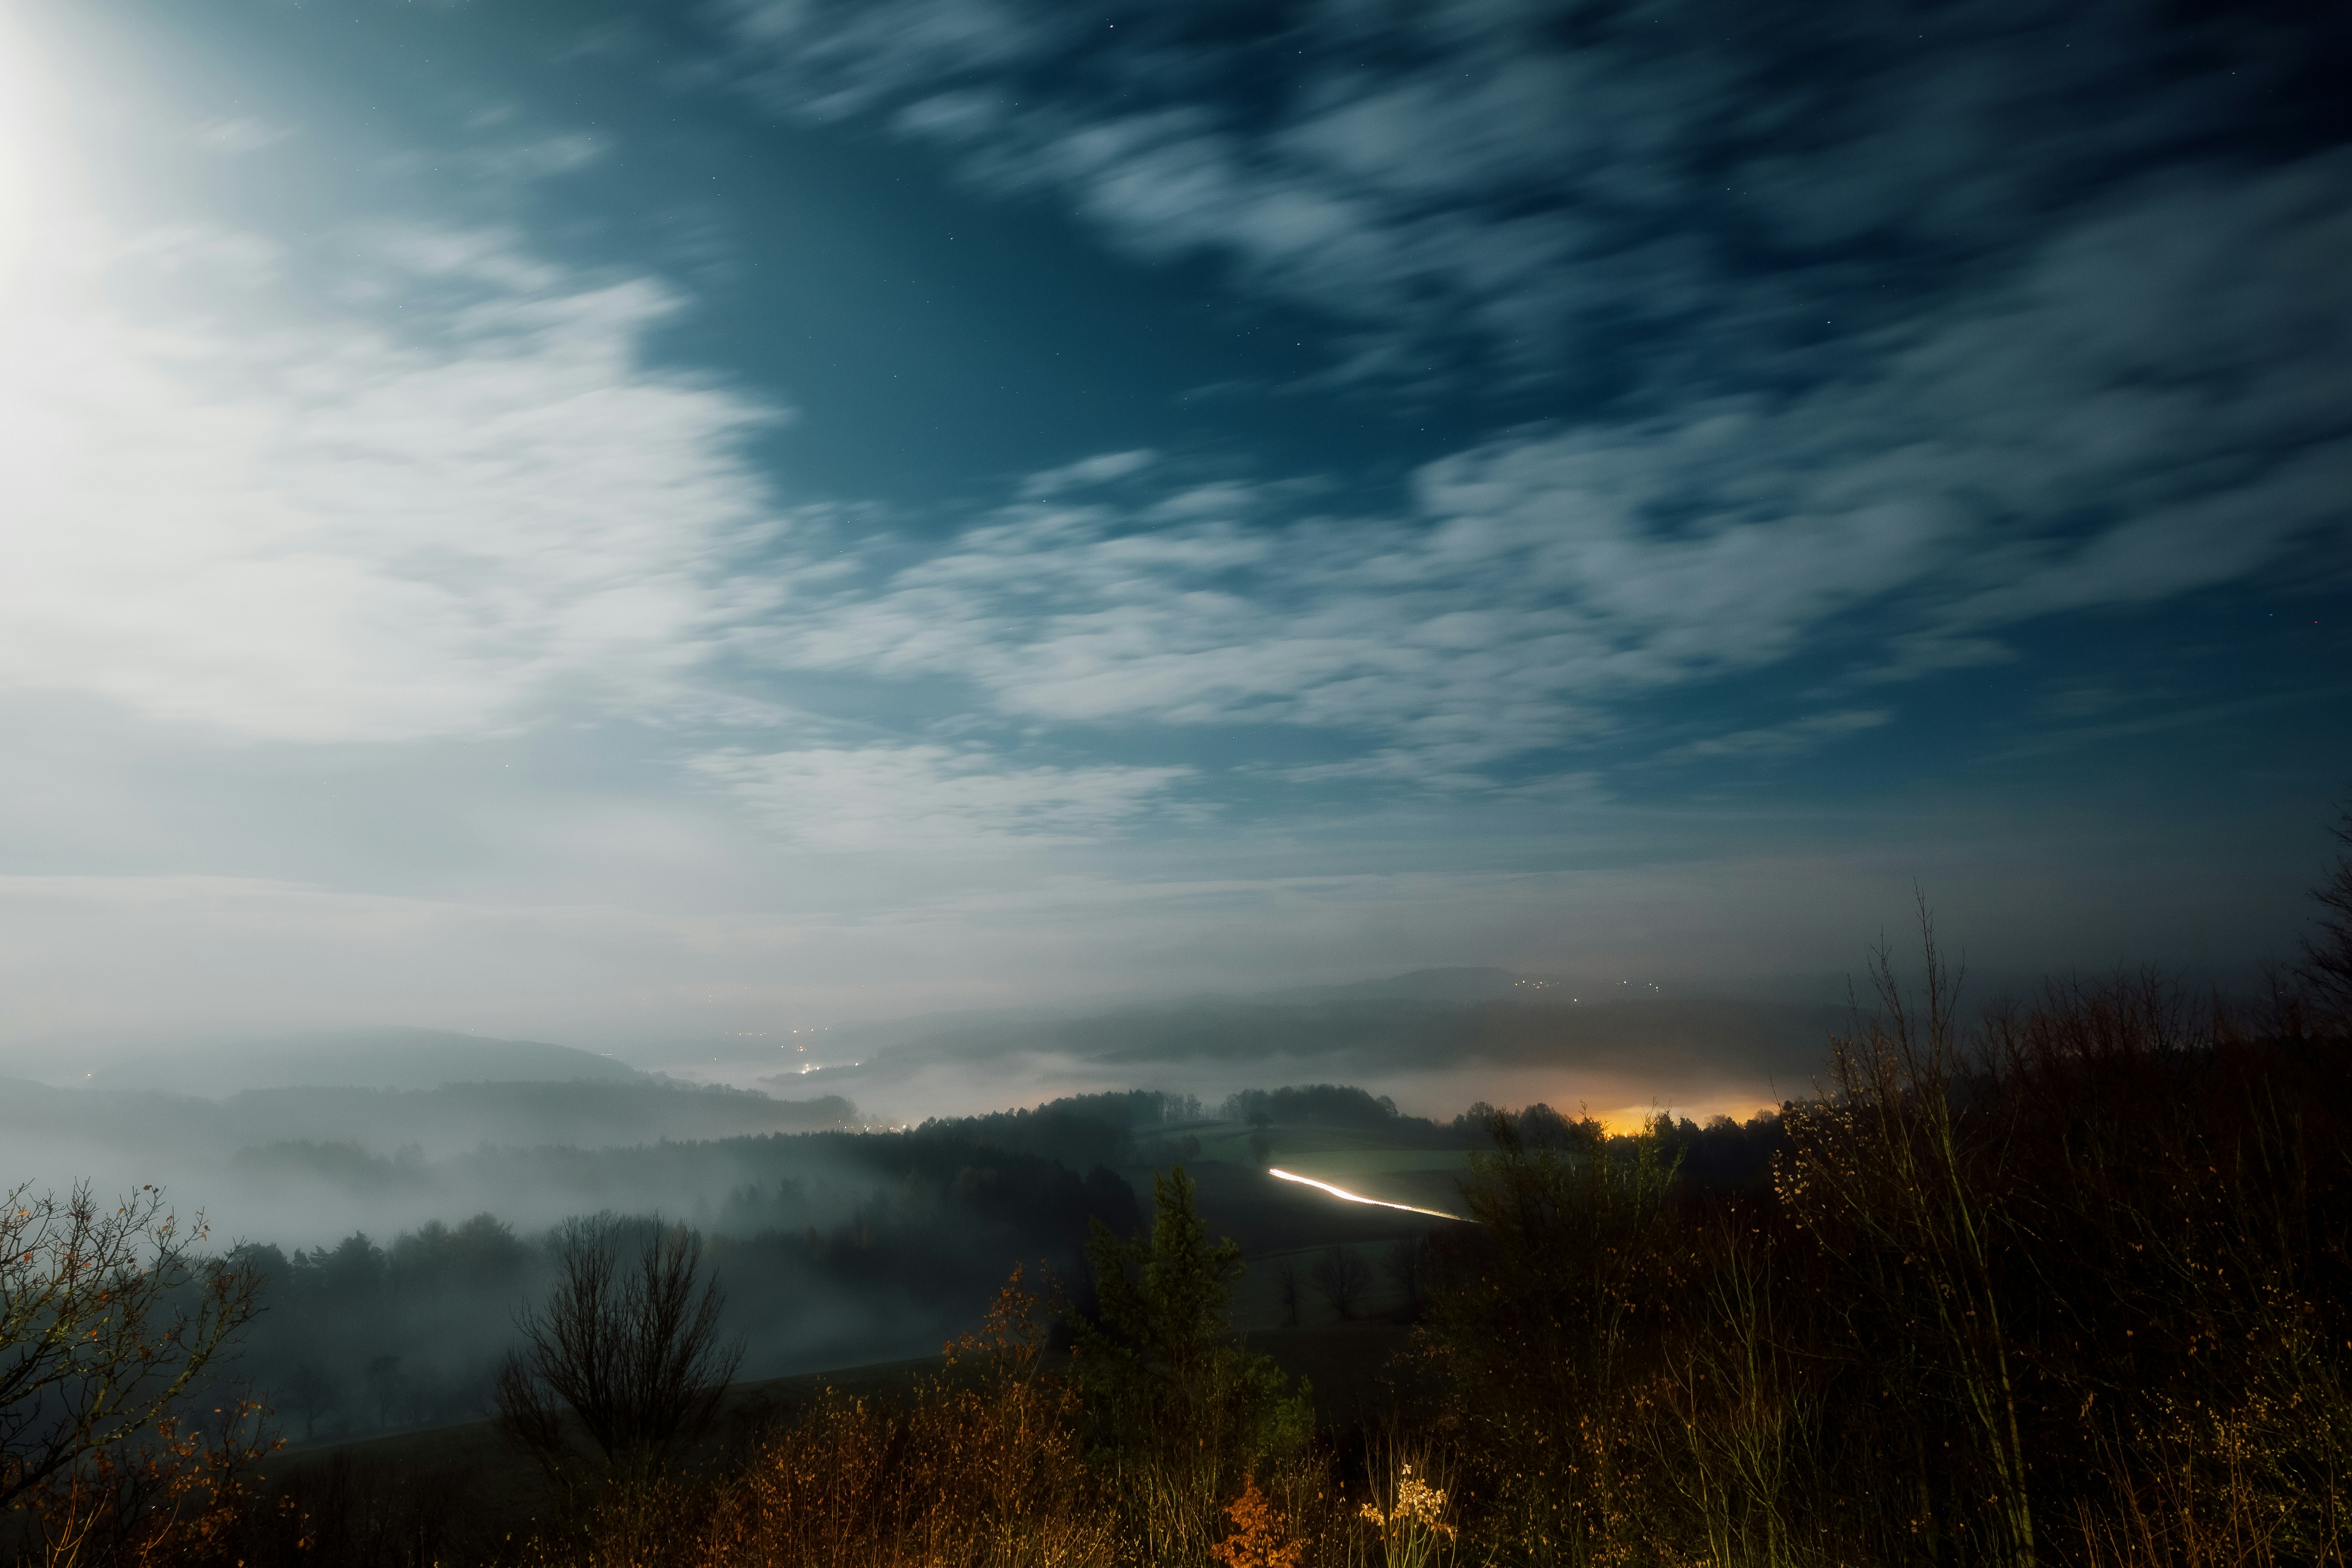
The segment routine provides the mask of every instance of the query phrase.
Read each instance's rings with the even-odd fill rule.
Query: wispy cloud
[[[1183,766],[1021,766],[971,748],[918,744],[809,748],[766,752],[728,749],[693,758],[694,770],[723,786],[773,831],[793,843],[827,850],[898,850],[979,849],[1015,841],[1030,846],[1089,841],[1115,832],[1160,805],[1168,790],[1194,771]]]
[[[2246,68],[2152,97],[2149,76],[2191,25],[2116,8],[2023,17],[1996,0],[1943,8],[1931,19],[1861,5],[1816,7],[1801,18],[1665,19],[1646,9],[1448,2],[1415,7],[1066,7],[1025,0],[734,0],[729,12],[744,83],[782,112],[821,122],[859,121],[943,148],[982,187],[1066,199],[1116,244],[1146,257],[1222,256],[1252,285],[1354,325],[1359,370],[1412,381],[1470,357],[1538,381],[1644,382],[1656,390],[1786,363],[1790,353],[1959,287],[2086,191],[2137,163],[2174,157],[2193,136],[2244,130],[2271,111],[2261,83],[2292,64],[2290,37],[2252,26],[2197,33],[2193,47]]]
[[[1314,513],[1311,486],[1219,478],[1139,449],[1092,456],[1031,477],[943,544],[868,540],[879,574],[793,536],[740,442],[781,413],[715,383],[648,365],[642,340],[682,301],[650,279],[575,274],[497,232],[379,228],[347,280],[348,312],[158,330],[58,279],[69,309],[17,314],[0,401],[24,445],[14,492],[32,541],[0,592],[0,679],[17,688],[93,691],[147,712],[248,734],[319,739],[483,732],[562,695],[664,719],[766,713],[753,686],[721,696],[701,669],[722,646],[767,668],[964,686],[997,723],[1093,726],[1289,728],[1331,737],[1351,755],[1276,770],[1294,781],[1496,784],[1533,759],[1619,734],[1655,694],[1830,649],[1857,683],[2002,658],[2009,629],[2049,615],[2152,604],[2264,571],[2344,534],[2352,448],[2338,428],[2352,358],[2346,312],[2315,309],[2299,270],[2352,244],[2333,160],[2223,189],[2190,183],[2133,197],[2056,236],[2011,283],[1885,339],[1850,375],[1792,395],[1721,395],[1655,415],[1517,428],[1423,468],[1405,508],[1368,517]],[[955,822],[965,835],[1097,836],[1116,830],[1173,775],[1129,767],[992,771],[950,750],[778,751],[726,748],[741,797],[788,821],[741,756],[798,757],[797,789],[856,778],[908,803],[857,819],[844,784],[839,843],[919,836],[889,823]],[[224,299],[262,286],[279,264],[257,238],[222,233],[118,247],[112,267],[212,272]]]
[[[267,149],[289,139],[294,132],[287,126],[253,117],[233,117],[209,122],[197,131],[195,138],[199,145],[211,152],[237,156]]]
[[[612,153],[612,139],[575,132],[546,135],[537,139],[485,144],[451,156],[448,161],[473,176],[500,184],[519,184],[572,174],[591,167]]]
[[[1114,245],[1144,258],[1223,257],[1239,286],[1328,316],[1354,374],[1419,387],[1474,363],[1547,392],[1549,418],[1506,426],[1419,470],[1409,502],[1370,516],[1318,515],[1307,487],[1223,481],[1115,453],[1041,474],[943,545],[802,601],[761,643],[782,667],[961,683],[1005,722],[1308,730],[1349,754],[1271,770],[1294,781],[1495,784],[1633,729],[1659,695],[1807,658],[1834,671],[1801,708],[1885,716],[1896,684],[2015,658],[2017,629],[2054,617],[2155,606],[2284,570],[2343,574],[2352,480],[2352,302],[2328,279],[2352,244],[2344,154],[2286,125],[2263,145],[2242,139],[2272,113],[2258,85],[2292,64],[2285,34],[2100,10],[2026,20],[1990,0],[1919,18],[1846,5],[1699,37],[1644,13],[1444,3],[1412,11],[1118,8],[1097,16],[1015,0],[738,1],[728,13],[739,83],[786,115],[927,143],[984,191],[1066,200]],[[1753,758],[1822,738],[1806,712],[1760,716],[1736,750]],[[2243,63],[2244,75],[2174,80],[2163,48],[2190,39]]]
[[[1777,725],[1739,731],[1681,745],[1660,754],[1660,762],[1686,762],[1735,757],[1777,757],[1805,752],[1843,737],[1887,724],[1895,715],[1886,709],[1843,710],[1814,715]]]
[[[1667,415],[1518,429],[1423,468],[1408,510],[1370,518],[1302,514],[1301,488],[1155,478],[1119,457],[1057,469],[924,559],[808,599],[773,628],[770,655],[789,667],[965,680],[1004,717],[1058,722],[1297,727],[1353,735],[1359,757],[1290,771],[1298,779],[1473,776],[1513,758],[1612,735],[1659,692],[1828,653],[1853,690],[2011,657],[2006,635],[2048,616],[2161,604],[2297,562],[2342,574],[2352,524],[2352,445],[2339,416],[2352,392],[2352,311],[2315,302],[2301,276],[2315,258],[2352,250],[2352,223],[2330,199],[2345,170],[2326,158],[2228,189],[2190,184],[2125,202],[2054,237],[2012,284],[1901,332],[1854,374],[1796,395],[1698,398]],[[1116,493],[1078,492],[1073,475],[1128,476]],[[1807,735],[1803,718],[1755,728],[1760,737]],[[1845,710],[1885,716],[1884,700]]]
[[[1094,456],[1059,468],[1031,475],[1023,482],[1020,492],[1024,500],[1042,500],[1075,490],[1083,490],[1129,477],[1150,466],[1157,459],[1157,453],[1140,449]]]

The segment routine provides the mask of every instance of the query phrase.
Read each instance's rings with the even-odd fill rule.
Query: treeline
[[[1762,1111],[1743,1122],[1717,1113],[1702,1125],[1661,1110],[1650,1120],[1643,1132],[1685,1187],[1699,1189],[1755,1189],[1769,1184],[1775,1161],[1790,1145],[1785,1117],[1801,1113],[1798,1104],[1789,1103],[1780,1111]],[[1453,1121],[1447,1131],[1471,1151],[1490,1152],[1511,1141],[1528,1147],[1562,1146],[1583,1136],[1587,1119],[1571,1119],[1541,1102],[1517,1111],[1500,1110],[1482,1100]]]
[[[1153,1090],[1130,1090],[1063,1097],[1033,1108],[926,1121],[917,1131],[921,1137],[963,1139],[1052,1159],[1078,1170],[1129,1163],[1135,1158],[1138,1142],[1154,1141],[1164,1130],[1203,1121],[1202,1102],[1194,1096]]]
[[[1434,1124],[1423,1119],[1402,1116],[1391,1097],[1374,1095],[1359,1088],[1325,1083],[1281,1088],[1273,1090],[1245,1089],[1227,1097],[1219,1110],[1222,1120],[1262,1126],[1273,1124],[1339,1127],[1409,1133],[1433,1130]]]
[[[1133,1189],[1105,1164],[1076,1170],[1051,1156],[1009,1148],[969,1126],[940,1125],[904,1134],[810,1134],[743,1141],[723,1149],[675,1145],[621,1152],[533,1151],[540,1158],[674,1170],[677,1164],[791,1172],[740,1183],[701,1221],[700,1247],[729,1295],[729,1328],[750,1341],[747,1376],[919,1354],[973,1319],[1016,1260],[1076,1269],[1092,1222],[1132,1229],[1138,1216]],[[515,1309],[546,1287],[554,1253],[552,1233],[526,1235],[484,1213],[456,1226],[433,1221],[380,1244],[362,1232],[310,1250],[248,1243],[234,1258],[259,1279],[261,1315],[247,1332],[237,1374],[267,1397],[299,1439],[470,1419],[486,1415],[497,1367],[512,1342]],[[641,1213],[637,1226],[670,1223]]]
[[[928,1134],[962,1134],[1012,1149],[1043,1154],[1080,1169],[1095,1163],[1159,1167],[1200,1155],[1197,1130],[1221,1121],[1264,1129],[1270,1126],[1344,1128],[1377,1132],[1399,1143],[1456,1147],[1467,1134],[1459,1118],[1452,1128],[1401,1113],[1392,1099],[1355,1087],[1323,1083],[1236,1091],[1211,1110],[1195,1095],[1148,1090],[1121,1091],[1066,1097],[1029,1109],[928,1121],[920,1131]]]

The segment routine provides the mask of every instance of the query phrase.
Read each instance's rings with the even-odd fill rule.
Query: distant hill
[[[1390,977],[1340,984],[1283,989],[1253,998],[1264,1002],[1290,1003],[1337,1000],[1397,999],[1438,1002],[1471,1003],[1507,999],[1518,994],[1521,977],[1500,968],[1457,966],[1422,969]]]
[[[425,1089],[452,1082],[642,1082],[646,1076],[618,1061],[587,1051],[545,1042],[498,1039],[430,1029],[378,1027],[252,1039],[201,1039],[173,1044],[19,1053],[6,1068],[23,1076],[62,1084],[221,1097],[249,1089],[299,1087]]]
[[[1474,1077],[1480,1068],[1558,1069],[1562,1094],[1603,1077],[1673,1099],[1727,1078],[1801,1086],[1820,1068],[1828,1038],[1848,1021],[1845,1009],[1805,1003],[1664,994],[1577,997],[1558,983],[1544,984],[1500,969],[1432,969],[1355,984],[1295,989],[1246,998],[1196,996],[1053,1018],[922,1020],[928,1033],[908,1026],[899,1040],[867,1048],[856,1073],[829,1071],[802,1080],[803,1091],[855,1086],[860,1100],[879,1099],[893,1080],[929,1063],[1061,1058],[1084,1065],[1099,1082],[1177,1082],[1198,1068],[1230,1084],[1238,1067],[1257,1074],[1260,1084],[1325,1080],[1360,1083],[1459,1068],[1465,1097],[1483,1093]]]
[[[419,1089],[305,1086],[247,1089],[218,1099],[100,1086],[72,1089],[0,1079],[0,1149],[21,1158],[34,1149],[134,1151],[142,1156],[215,1162],[243,1147],[289,1142],[346,1144],[383,1156],[406,1148],[434,1158],[486,1146],[596,1149],[825,1130],[855,1124],[855,1105],[836,1096],[789,1101],[750,1091],[690,1088],[642,1079],[629,1082],[538,1081],[457,1083]]]
[[[1199,1004],[1128,1009],[1032,1032],[1031,1047],[1062,1052],[1091,1063],[1139,1072],[1185,1062],[1263,1062],[1270,1072],[1349,1079],[1465,1062],[1621,1070],[1634,1076],[1725,1066],[1801,1080],[1819,1065],[1829,1032],[1843,1019],[1835,1009],[1702,999],[1577,1003],[1568,998],[1515,994],[1500,1000],[1456,1001],[1358,994],[1318,1001]]]

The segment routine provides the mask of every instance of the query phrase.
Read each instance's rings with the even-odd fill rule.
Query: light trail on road
[[[1455,1215],[1374,1198],[1357,1194],[1334,1184],[1268,1166],[1268,1173],[1280,1180],[1315,1187],[1344,1201],[1389,1208],[1466,1223],[1474,1223]]]

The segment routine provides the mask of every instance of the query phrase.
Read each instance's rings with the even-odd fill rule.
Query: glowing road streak
[[[1268,1173],[1278,1179],[1315,1187],[1345,1201],[1461,1221],[1462,1216],[1370,1197],[1356,1194],[1331,1184],[1286,1172],[1279,1168],[1268,1167]]]

